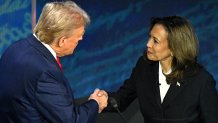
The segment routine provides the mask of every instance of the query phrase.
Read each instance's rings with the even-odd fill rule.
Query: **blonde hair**
[[[64,36],[68,37],[71,33],[72,35],[72,31],[82,26],[85,26],[90,23],[90,18],[86,12],[75,3],[71,1],[68,1],[64,2],[54,2],[48,3],[44,6],[38,22],[33,31],[42,43],[43,42],[47,44],[50,44],[55,40],[60,38]]]

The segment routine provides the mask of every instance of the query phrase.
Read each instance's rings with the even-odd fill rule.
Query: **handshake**
[[[95,91],[90,95],[89,100],[92,99],[96,100],[99,106],[99,111],[97,112],[101,113],[103,109],[107,107],[108,103],[108,96],[107,92],[106,92],[103,90],[95,89]]]

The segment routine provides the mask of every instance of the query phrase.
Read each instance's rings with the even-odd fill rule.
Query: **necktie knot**
[[[61,65],[59,57],[56,57],[56,60],[61,70],[62,70],[62,63]]]

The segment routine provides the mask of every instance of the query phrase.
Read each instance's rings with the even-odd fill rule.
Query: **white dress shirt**
[[[163,100],[170,86],[170,84],[167,84],[165,75],[163,74],[162,69],[159,61],[159,85],[160,83],[159,87],[160,91],[161,102],[163,102]],[[171,69],[166,73],[164,74],[170,74],[171,73]]]
[[[36,37],[38,40],[40,42],[49,50],[56,60],[57,57],[55,52],[49,45],[44,43],[45,42],[41,42],[37,36],[33,33],[34,37]]]

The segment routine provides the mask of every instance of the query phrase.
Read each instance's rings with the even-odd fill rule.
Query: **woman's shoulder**
[[[190,68],[187,72],[186,70],[187,73],[184,74],[188,74],[194,77],[195,78],[196,78],[200,81],[205,81],[205,80],[209,81],[207,80],[214,81],[215,81],[212,74],[206,69],[208,68],[206,68],[202,65],[198,63],[197,62],[194,68]]]

